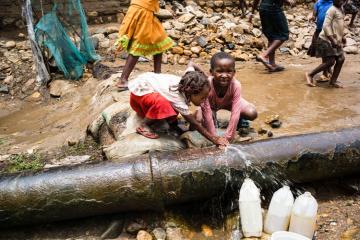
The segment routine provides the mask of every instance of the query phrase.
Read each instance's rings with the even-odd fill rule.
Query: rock
[[[87,12],[87,16],[92,17],[97,17],[98,16],[98,12],[94,11],[89,11],[91,12]]]
[[[260,37],[262,34],[261,30],[260,30],[256,28],[255,28],[251,30],[253,31],[252,32],[255,37]]]
[[[82,156],[69,156],[60,160],[54,159],[44,166],[45,169],[62,166],[68,166],[75,165],[87,162],[90,160],[91,156],[89,155],[84,155]],[[72,146],[76,145],[76,141],[69,141]]]
[[[186,24],[176,21],[171,24],[173,24],[175,29],[181,31],[182,31],[186,29]]]
[[[273,133],[270,131],[268,131],[267,135],[269,138],[273,137]]]
[[[35,83],[35,79],[29,79],[24,85],[21,90],[23,92],[27,92],[25,91],[29,90],[30,87]]]
[[[16,42],[14,41],[7,41],[5,44],[5,48],[10,49],[14,48],[15,46],[16,48]]]
[[[241,231],[239,230],[233,230],[231,233],[230,240],[239,240],[243,238],[243,235]]]
[[[260,50],[264,48],[265,47],[265,43],[262,38],[257,38],[252,37],[250,44],[251,47],[254,48],[260,49]]]
[[[214,5],[217,7],[222,7],[224,4],[224,2],[222,1],[214,1]]]
[[[182,47],[176,46],[172,48],[171,51],[173,54],[177,54],[182,55],[184,53],[184,49]]]
[[[209,238],[213,237],[213,233],[212,229],[208,226],[207,225],[203,225],[201,226],[202,232],[202,233],[205,237]]]
[[[160,228],[155,228],[152,232],[155,237],[156,240],[165,240],[166,238],[166,233],[164,229]]]
[[[9,93],[9,87],[6,85],[4,85],[0,84],[0,93],[7,94]]]
[[[196,54],[199,54],[202,50],[202,48],[197,46],[193,47],[192,46],[190,50],[192,50],[190,51]]]
[[[207,39],[205,37],[201,36],[197,38],[196,41],[199,45],[199,46],[203,48],[206,47],[206,46],[208,43]]]
[[[34,92],[29,98],[29,100],[34,101],[36,101],[40,99],[41,95],[39,92]]]
[[[235,28],[237,25],[235,23],[231,22],[225,22],[224,25],[225,28],[229,30]]]
[[[106,38],[107,39],[105,39],[101,41],[100,40],[99,47],[101,48],[105,48],[103,49],[111,47],[110,46],[110,40]]]
[[[168,11],[170,10],[164,9],[160,9],[160,11],[156,13],[156,16],[160,19],[169,19],[173,18],[173,16],[172,12]]]
[[[110,40],[116,40],[118,37],[119,36],[118,33],[111,33],[113,34],[109,34],[108,37]]]
[[[356,46],[345,46],[347,47],[343,47],[345,48],[343,49],[345,53],[352,54],[358,54],[358,47]]]
[[[173,26],[170,21],[166,21],[168,22],[165,22],[162,24],[165,30],[169,30],[173,28]]]
[[[93,36],[89,39],[91,40],[93,45],[96,50],[99,48],[99,39],[96,37]]]
[[[237,51],[233,54],[234,56],[232,57],[234,57],[236,61],[249,61],[250,59],[249,55],[245,53],[240,52],[242,51]]]
[[[65,80],[55,80],[50,83],[50,87],[49,91],[51,96],[54,97],[59,97],[63,96],[75,88],[75,85],[70,82],[71,81]]]
[[[186,65],[187,63],[187,59],[185,57],[181,57],[178,62],[178,64],[182,65]]]
[[[151,235],[147,232],[143,230],[140,230],[137,235],[136,239],[139,240],[151,240],[153,239]]]
[[[215,23],[216,23],[221,20],[221,17],[219,16],[215,16],[211,18],[210,17],[210,22]]]
[[[168,34],[172,39],[177,40],[181,38],[181,36],[177,33],[178,32],[174,30],[171,30],[167,31]]]
[[[181,22],[182,23],[188,23],[196,16],[190,13],[187,13],[183,15],[178,18],[177,21]]]
[[[192,54],[193,53],[189,50],[184,50],[184,55],[187,56],[191,56]]]
[[[179,228],[167,228],[166,231],[166,240],[184,240],[188,238],[185,238],[181,232],[181,229]]]
[[[25,38],[25,34],[21,33],[19,33],[18,36],[20,38]]]
[[[13,82],[14,78],[11,74],[10,76],[8,76],[4,79],[3,83],[6,84],[11,84]]]
[[[129,224],[126,228],[126,232],[132,234],[136,234],[138,231],[146,229],[145,228],[145,226],[141,224],[136,222],[133,222]]]
[[[267,134],[268,133],[268,129],[267,131],[266,129],[261,127],[261,128],[258,129],[258,134],[263,135],[263,134]]]
[[[346,38],[346,46],[352,46],[357,45],[357,43],[354,39],[350,38]]]
[[[105,32],[108,34],[117,33],[119,30],[120,29],[116,26],[110,26],[106,28]]]
[[[275,115],[271,115],[267,117],[266,116],[265,123],[267,124],[271,124],[272,122],[280,120],[280,116],[276,114]]]
[[[279,120],[276,120],[272,122],[271,121],[270,126],[273,128],[280,128],[282,124],[283,123]]]

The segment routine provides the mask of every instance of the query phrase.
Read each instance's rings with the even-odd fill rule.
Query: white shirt
[[[183,115],[190,115],[189,106],[185,97],[177,89],[177,87],[181,79],[181,78],[175,75],[169,74],[159,74],[151,72],[146,72],[136,77],[134,80],[130,81],[128,85],[130,92],[137,96],[143,96],[150,93],[156,92],[158,93],[168,100],[176,111]]]

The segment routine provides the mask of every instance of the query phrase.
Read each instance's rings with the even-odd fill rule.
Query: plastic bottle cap
[[[306,192],[305,191],[304,196],[309,197],[313,196],[312,195],[310,192]]]

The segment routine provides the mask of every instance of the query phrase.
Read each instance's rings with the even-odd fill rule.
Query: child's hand
[[[225,138],[221,137],[216,137],[214,140],[214,144],[221,148],[221,147],[225,147],[229,145],[229,141]]]

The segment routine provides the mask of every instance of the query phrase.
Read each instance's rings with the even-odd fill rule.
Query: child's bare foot
[[[115,84],[117,85],[115,85],[118,90],[118,91],[122,92],[120,91],[127,91],[128,89],[127,82],[122,80],[120,80]]]
[[[338,82],[334,82],[336,83],[330,83],[329,86],[335,88],[344,88],[343,85]]]
[[[307,85],[311,87],[316,87],[316,84],[315,86],[313,78],[309,73],[305,73],[306,81],[307,81]]]
[[[271,71],[274,70],[274,67],[270,64],[268,60],[261,55],[257,55],[256,58],[257,61],[262,63],[267,69]]]

